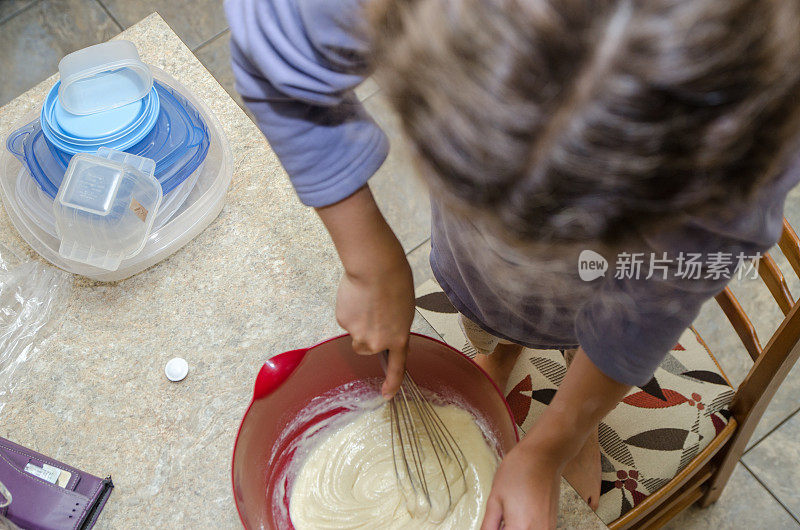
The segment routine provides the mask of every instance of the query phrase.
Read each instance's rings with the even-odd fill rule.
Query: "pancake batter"
[[[451,433],[455,436],[468,464],[466,472],[466,493],[460,496],[450,514],[439,524],[426,519],[415,519],[410,515],[405,499],[397,485],[392,455],[391,430],[388,407],[384,406],[356,414],[353,420],[332,432],[309,452],[294,482],[290,499],[290,515],[292,523],[297,530],[328,528],[401,529],[405,528],[426,529],[476,529],[480,526],[493,476],[498,464],[497,456],[487,443],[473,416],[465,410],[452,405],[434,407]],[[438,481],[439,491],[443,490],[441,474],[432,473],[427,480]],[[429,483],[431,490],[437,490],[437,485]]]

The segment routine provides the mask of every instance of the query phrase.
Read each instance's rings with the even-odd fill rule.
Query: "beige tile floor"
[[[104,40],[154,11],[158,11],[228,92],[241,102],[234,90],[229,58],[229,35],[220,0],[0,0],[0,106],[56,71],[58,60],[67,53]],[[670,528],[800,528],[800,373],[800,368],[795,368],[768,409],[729,485],[719,502],[707,509],[690,508],[671,523]],[[430,250],[430,208],[424,186],[415,179],[407,150],[403,148],[397,123],[375,83],[368,79],[356,92],[392,140],[392,154],[371,182],[378,203],[406,249],[417,286],[431,277],[428,257]],[[695,324],[736,384],[740,382],[750,367],[749,358],[719,309],[712,301],[704,307]],[[732,286],[751,317],[762,339],[773,333],[781,313],[765,288],[758,281],[741,281]],[[800,229],[800,192],[798,188],[787,201],[787,218]],[[416,315],[413,330],[432,335],[436,333],[421,316]],[[794,294],[800,294],[800,280],[788,274],[789,285]],[[774,252],[779,264],[786,265]]]

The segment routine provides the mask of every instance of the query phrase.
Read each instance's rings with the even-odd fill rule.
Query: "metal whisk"
[[[410,514],[416,518],[426,517],[433,522],[442,522],[467,489],[466,477],[467,461],[464,454],[455,439],[433,406],[406,371],[399,391],[387,404],[390,412],[393,462],[398,485],[404,496]],[[388,359],[388,352],[379,353],[382,367],[386,371]],[[437,487],[436,475],[441,476],[443,487]]]

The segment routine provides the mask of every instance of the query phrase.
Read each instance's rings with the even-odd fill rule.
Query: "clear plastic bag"
[[[56,307],[64,301],[68,286],[68,275],[53,267],[34,261],[22,259],[7,247],[0,243],[0,415],[8,401],[20,377],[19,369],[35,352],[37,347],[50,331]]]

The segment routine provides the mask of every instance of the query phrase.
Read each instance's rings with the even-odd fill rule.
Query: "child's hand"
[[[561,463],[559,459],[537,450],[536,444],[526,439],[509,452],[503,460],[495,476],[487,504],[482,530],[497,530],[501,527],[506,530],[541,529],[555,529],[560,489]]]
[[[397,392],[403,379],[410,327],[414,313],[414,296],[412,274],[407,261],[401,253],[402,260],[390,267],[378,267],[370,276],[360,276],[344,275],[339,286],[336,313],[339,324],[352,335],[354,351],[363,355],[369,355],[388,350],[389,354],[386,379],[381,390],[384,397],[389,398]]]
[[[581,450],[591,433],[595,432],[600,421],[621,399],[631,387],[615,381],[604,374],[595,366],[583,349],[579,348],[557,393],[522,441],[505,457],[496,474],[488,501],[482,530],[497,530],[503,522],[507,530],[530,529],[546,529],[555,528],[560,490],[560,477],[565,467]]]

